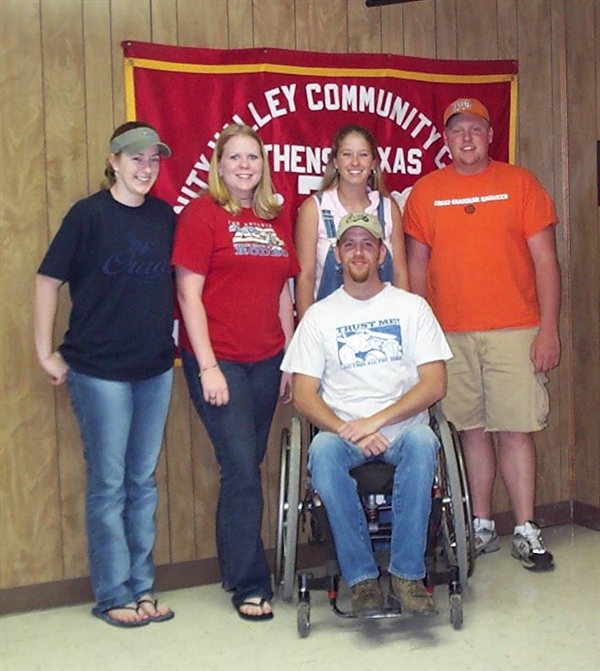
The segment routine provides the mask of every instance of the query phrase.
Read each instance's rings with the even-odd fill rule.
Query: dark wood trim
[[[0,615],[86,603],[93,603],[93,594],[89,577],[80,578],[1,589],[0,594]],[[216,558],[156,566],[155,587],[157,591],[166,591],[220,582],[220,575]],[[307,568],[320,565],[324,563],[320,547],[305,544],[298,547],[297,568]],[[266,552],[268,563],[273,567],[274,557],[274,549]]]
[[[89,577],[81,578],[4,589],[0,590],[0,615],[93,602],[93,596]],[[216,558],[160,566],[156,567],[156,591],[164,591],[220,582],[220,577]],[[566,501],[536,507],[535,520],[543,527],[562,525],[573,523],[581,526],[600,531],[600,507],[578,502]],[[322,547],[303,544],[298,547],[297,568],[308,568],[312,566],[321,566],[324,562]],[[503,512],[494,516],[498,531],[502,535],[512,534],[514,519],[511,512]],[[274,550],[267,550],[267,558],[272,568],[274,559]]]
[[[93,596],[89,577],[59,581],[8,588],[0,590],[0,615],[71,605],[89,602],[93,602]]]
[[[600,531],[600,507],[595,506],[588,504],[575,501],[573,504],[573,523],[593,530]]]
[[[555,526],[573,523],[572,506],[572,501],[565,501],[556,503],[536,506],[534,514],[535,521],[542,527]],[[512,534],[515,523],[513,515],[511,511],[507,511],[493,515],[496,523],[496,527],[500,535],[507,535]]]

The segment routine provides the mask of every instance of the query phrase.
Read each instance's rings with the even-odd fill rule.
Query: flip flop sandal
[[[251,606],[255,608],[261,608],[266,603],[268,603],[267,599],[262,598],[258,604],[252,601],[243,601],[239,603],[234,605],[240,618],[250,621],[263,621],[272,620],[274,616],[273,612],[266,613],[262,613],[258,615],[253,616],[246,613],[241,612],[240,608],[243,606]]]
[[[176,615],[170,608],[166,613],[161,614],[157,612],[158,600],[149,598],[143,598],[138,601],[136,611],[140,609],[143,604],[148,604],[152,606],[157,613],[154,615],[145,611],[142,607],[142,612],[148,617],[148,621],[157,622],[162,622],[170,620]]]
[[[120,620],[110,615],[110,612],[114,610],[121,609],[131,610],[137,613],[137,608],[133,606],[120,605],[118,606],[114,606],[103,610],[97,607],[94,607],[91,612],[93,616],[113,626],[121,628],[136,628],[147,625],[150,621],[148,619],[144,620],[136,620],[126,621]]]

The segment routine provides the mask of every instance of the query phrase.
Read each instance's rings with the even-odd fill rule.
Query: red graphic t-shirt
[[[178,218],[172,262],[191,271],[205,276],[202,299],[206,312],[211,343],[216,356],[226,360],[249,363],[272,357],[283,348],[285,340],[279,316],[279,299],[285,283],[300,270],[292,241],[290,229],[280,217],[267,221],[256,216],[251,209],[245,209],[238,215],[232,215],[218,205],[206,194],[189,203]],[[184,324],[180,324],[180,345],[188,351],[192,351]]]

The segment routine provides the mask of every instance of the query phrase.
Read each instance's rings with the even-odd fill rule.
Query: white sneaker
[[[501,548],[498,534],[496,530],[494,521],[475,517],[473,521],[473,526],[475,534],[475,550],[476,556],[497,551]]]
[[[554,561],[553,556],[545,547],[541,535],[540,527],[532,521],[527,521],[524,525],[515,527],[513,537],[513,542],[511,552],[511,556],[520,560],[525,568],[532,571],[550,571],[554,569]]]

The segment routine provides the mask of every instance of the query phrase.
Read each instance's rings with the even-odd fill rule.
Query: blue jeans
[[[220,488],[216,524],[216,536],[219,565],[224,589],[233,592],[232,601],[236,605],[250,597],[260,597],[270,600],[273,596],[270,574],[266,561],[261,536],[263,505],[260,466],[266,451],[269,432],[279,395],[281,353],[267,360],[249,364],[218,360],[220,368],[227,381],[230,399],[227,405],[215,406],[204,401],[196,356],[182,350],[182,361],[191,398],[212,442],[220,469]]]
[[[352,586],[364,580],[378,577],[379,571],[374,559],[364,512],[357,493],[357,484],[348,472],[354,468],[371,461],[383,461],[396,467],[394,476],[392,500],[392,533],[389,572],[404,579],[415,580],[425,577],[425,564],[424,557],[435,467],[439,441],[429,426],[420,424],[409,427],[392,443],[385,453],[377,457],[367,457],[353,444],[329,432],[320,432],[312,441],[309,452],[309,467],[313,486],[324,504],[332,532],[342,576],[348,585]]]
[[[154,578],[152,552],[155,540],[154,516],[157,503],[157,492],[154,474],[160,451],[172,387],[173,369],[146,380],[131,382],[112,381],[87,376],[70,369],[66,378],[72,405],[81,431],[87,472],[86,515],[89,561],[92,584],[98,608],[104,610],[135,601],[142,595],[152,591]]]

